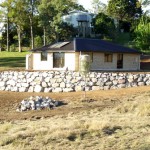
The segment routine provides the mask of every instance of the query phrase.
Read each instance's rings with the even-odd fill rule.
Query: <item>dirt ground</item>
[[[150,86],[146,86],[142,87],[138,87],[123,89],[114,90],[102,91],[104,90],[86,92],[86,100],[84,97],[84,92],[80,92],[62,93],[28,93],[10,92],[0,91],[0,121],[4,121],[23,120],[34,120],[42,118],[46,118],[51,117],[57,115],[63,115],[71,113],[78,113],[84,110],[92,109],[97,108],[102,109],[110,107],[113,107],[125,100],[132,98],[136,95],[140,95],[142,93],[146,92],[150,92]],[[44,97],[48,96],[53,99],[62,101],[65,104],[52,110],[29,111],[25,112],[16,112],[16,109],[19,103],[25,98],[29,98],[31,96],[44,96]]]

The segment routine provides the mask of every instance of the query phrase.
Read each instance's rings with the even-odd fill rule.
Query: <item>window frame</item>
[[[104,62],[108,63],[112,63],[113,61],[113,54],[111,53],[104,53]]]
[[[41,61],[47,61],[48,59],[48,53],[46,51],[42,51],[44,52],[41,52]]]
[[[53,68],[64,68],[65,65],[65,52],[53,52]],[[62,64],[60,64],[60,66],[57,66],[57,64],[55,64],[56,63],[56,60],[54,60],[55,59],[55,56],[54,56],[55,54],[59,54],[63,56],[63,59],[61,61],[63,61]],[[59,59],[62,58],[60,57]],[[63,54],[63,55],[62,54]],[[58,60],[57,61],[58,61]],[[62,65],[62,66],[61,66]]]

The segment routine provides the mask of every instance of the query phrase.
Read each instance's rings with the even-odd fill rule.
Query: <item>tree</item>
[[[54,9],[52,5],[51,6],[51,1],[49,0],[41,0],[41,2],[39,6],[38,5],[39,17],[39,26],[43,28],[43,42],[45,46],[46,44],[46,32],[49,27],[50,29],[50,22],[53,18],[54,14]]]
[[[101,34],[103,36],[107,36],[111,38],[113,38],[114,34],[113,34],[115,30],[114,20],[109,17],[106,15],[102,13],[98,13],[100,14],[97,14],[95,18],[93,19],[93,23],[96,35],[97,34]]]
[[[107,10],[108,14],[114,18],[115,18],[121,21],[126,21],[131,22],[134,18],[136,14],[137,14],[141,15],[142,13],[141,5],[139,5],[139,1],[137,0],[109,0],[108,6]]]
[[[17,29],[18,38],[18,42],[19,52],[22,52],[22,45],[21,47],[22,43],[22,32],[24,28],[25,22],[26,24],[27,18],[26,13],[27,13],[25,9],[25,1],[20,0],[17,0],[13,1],[13,2],[12,6],[10,10],[11,14],[11,22],[15,24]]]
[[[27,44],[30,38],[31,39],[31,46],[33,49],[34,45],[34,40],[33,27],[36,27],[34,21],[37,15],[38,15],[37,11],[37,7],[39,3],[40,0],[35,0],[37,1],[31,0],[6,0],[2,3],[4,8],[4,9],[8,10],[8,6],[9,6],[9,14],[8,12],[9,21],[10,26],[16,27],[18,36],[18,43],[20,53],[22,50],[21,46],[23,44],[27,45]],[[28,35],[30,29],[30,37]],[[24,39],[24,37],[28,37],[28,39]],[[16,37],[14,34],[14,38],[16,39]],[[8,35],[10,36],[10,32]],[[11,42],[10,40],[9,45]],[[6,14],[5,16],[7,16]],[[36,23],[37,25],[37,22]],[[10,28],[9,29],[10,31]]]
[[[48,0],[42,0],[38,8],[39,14],[39,19],[40,17],[39,24],[42,28],[43,27],[44,34],[43,38],[44,36],[44,45],[46,44],[46,40],[51,42],[52,41],[59,41],[61,38],[64,28],[64,25],[62,21],[62,16],[68,14],[69,11],[74,10],[74,8],[77,8],[78,6],[73,0],[52,0],[54,1]],[[78,8],[83,9],[80,5],[79,6],[80,7]],[[65,27],[69,28],[66,25],[65,26]]]
[[[100,12],[107,14],[107,5],[103,3],[99,0],[93,0],[92,3],[93,9],[95,14],[102,13]]]
[[[139,3],[140,1],[140,5],[143,5],[141,6],[146,7],[150,5],[150,0],[140,0]]]
[[[141,50],[145,50],[150,52],[150,18],[144,14],[141,18],[139,23],[135,29],[134,31],[135,37],[135,41],[134,39],[137,48],[139,48]]]
[[[6,1],[5,1],[0,4],[0,9],[1,7],[0,12],[0,21],[4,23],[5,24],[6,23],[7,27],[6,25],[7,33],[7,48],[6,48],[8,52],[9,50],[9,31],[10,17],[11,13],[10,15],[10,11],[13,0],[8,0]]]
[[[64,22],[62,22],[60,26],[60,34],[61,36],[59,38],[60,41],[65,41],[71,39],[77,35],[78,33],[77,34],[78,30],[77,29],[72,26],[74,25],[70,25]]]
[[[39,36],[37,36],[34,38],[35,44],[35,48],[41,47],[43,43],[42,40],[43,39]]]
[[[62,21],[62,16],[68,14],[69,11],[73,10],[75,10],[73,9],[77,7],[76,3],[72,0],[53,0],[52,3],[53,6],[55,11],[55,15],[54,15],[52,20],[51,23],[51,27],[53,32],[55,36],[55,40],[57,41],[61,40],[60,39],[61,32],[63,28],[61,27],[63,27],[62,24],[63,24]]]
[[[30,33],[31,39],[30,37],[31,41],[31,47],[33,50],[34,46],[34,32],[33,28],[34,20],[34,15],[38,13],[37,11],[37,7],[39,4],[40,0],[35,0],[37,1],[33,0],[25,0],[26,3],[25,4],[26,9],[25,7],[29,21],[30,29]]]

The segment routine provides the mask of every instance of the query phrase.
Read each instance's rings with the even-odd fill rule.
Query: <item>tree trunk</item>
[[[29,16],[30,21],[30,25],[31,35],[31,47],[33,50],[34,46],[34,39],[33,26],[33,1],[31,0],[31,16]]]
[[[9,51],[9,18],[7,18],[7,51]]]
[[[1,41],[1,39],[0,42],[0,52],[2,51],[1,44],[2,46]]]
[[[34,18],[30,17],[30,28],[31,32],[30,30],[31,34],[31,47],[33,50],[34,46],[34,40],[33,27],[33,19]]]
[[[19,25],[17,30],[18,34],[18,40],[19,52],[22,52],[21,41],[21,30]]]
[[[43,34],[44,47],[46,44],[46,28],[44,26],[43,31],[44,36]]]

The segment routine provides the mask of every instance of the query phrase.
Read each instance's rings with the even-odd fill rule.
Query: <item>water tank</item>
[[[80,58],[80,72],[83,74],[85,74],[89,72],[90,70],[90,56],[88,55],[81,55]]]
[[[85,14],[79,14],[77,17],[77,21],[81,22],[85,22],[89,21],[88,16]]]

